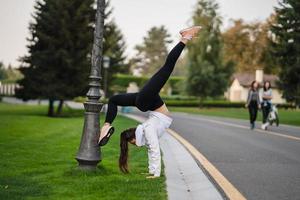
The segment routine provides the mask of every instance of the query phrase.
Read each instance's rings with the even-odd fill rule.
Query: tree
[[[206,97],[216,97],[223,94],[223,93],[227,87],[229,79],[232,73],[233,66],[231,62],[223,63],[222,43],[222,39],[220,31],[221,19],[217,12],[218,8],[218,4],[214,1],[206,0],[199,0],[194,11],[193,22],[196,26],[201,24],[202,28],[198,37],[195,41],[188,46],[188,62],[189,69],[187,79],[187,92],[191,95],[200,97],[200,101]]]
[[[151,75],[156,71],[164,64],[166,57],[168,53],[167,45],[172,42],[170,39],[170,35],[167,30],[164,26],[159,26],[161,27],[153,27],[148,31],[147,36],[143,38],[143,43],[139,45],[138,45],[134,48],[137,50],[137,54],[133,61],[134,64],[136,68],[142,68],[143,70],[144,75]]]
[[[7,74],[3,63],[1,61],[0,64],[0,80],[3,80],[7,78]]]
[[[222,34],[224,42],[224,58],[226,62],[231,60],[235,62],[235,67],[237,72],[252,72],[259,68],[263,68],[265,72],[270,73],[276,73],[278,68],[274,60],[270,58],[269,49],[269,33],[270,24],[273,18],[272,19],[272,15],[266,22],[259,22],[246,23],[241,19],[233,21],[233,26],[231,27]]]
[[[263,68],[266,73],[279,74],[280,70],[280,65],[277,59],[274,59],[273,55],[272,54],[272,47],[273,39],[271,31],[270,31],[272,24],[274,24],[276,19],[276,15],[275,14],[271,14],[271,16],[269,17],[265,23],[264,30],[266,30],[264,36],[266,44],[265,43],[264,49],[260,58],[261,58],[261,62],[263,63]]]
[[[272,25],[271,30],[274,35],[274,39],[272,45],[273,58],[277,58],[280,65],[280,71],[279,75],[280,79],[279,84],[280,89],[282,89],[283,93],[283,97],[289,101],[294,102],[298,105],[300,104],[300,39],[300,0],[281,0],[279,3],[279,7],[275,8],[276,14],[276,22]]]
[[[28,39],[29,43],[28,47],[29,51],[29,55],[22,57],[23,64],[21,71],[25,77],[18,82],[22,88],[16,91],[17,96],[25,100],[39,98],[45,98],[49,99],[49,104],[48,115],[53,117],[54,113],[53,104],[55,100],[61,100],[56,114],[60,114],[64,100],[73,98],[77,96],[82,95],[86,92],[87,86],[89,59],[87,58],[90,52],[92,39],[92,32],[93,28],[91,25],[94,19],[95,10],[92,6],[94,2],[93,0],[87,0],[83,1],[79,0],[70,1],[66,0],[41,0],[36,2],[35,7],[34,22],[30,23],[29,29],[31,35]]]
[[[106,1],[105,12],[105,16],[106,22],[104,26],[104,37],[103,54],[111,59],[110,60],[107,76],[107,85],[111,85],[110,83],[112,82],[114,77],[113,74],[120,73],[128,73],[129,69],[129,65],[125,62],[126,58],[124,54],[125,54],[125,50],[126,46],[123,36],[122,32],[119,29],[114,21],[111,17],[113,10],[110,6],[110,5],[109,1]],[[104,68],[101,72],[103,78],[104,76],[104,70],[107,70],[105,69]],[[102,84],[100,85],[104,86],[104,78],[102,80]]]

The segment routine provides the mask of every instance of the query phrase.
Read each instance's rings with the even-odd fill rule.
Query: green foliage
[[[13,83],[17,82],[18,79],[19,81],[22,77],[22,76],[19,70],[18,69],[14,69],[11,65],[8,65],[7,69],[1,61],[0,63],[0,81],[3,83]]]
[[[200,102],[198,98],[197,100],[164,100],[167,106],[180,107],[197,107],[216,108],[240,108],[244,107],[245,103],[243,102],[233,102],[213,100],[204,100]]]
[[[276,10],[276,22],[271,28],[272,33],[276,36],[272,44],[273,49],[272,49],[274,58],[277,58],[281,68],[279,75],[280,79],[279,84],[280,89],[282,89],[284,97],[289,101],[294,102],[298,105],[300,105],[300,40],[300,33],[299,29],[300,25],[300,0],[280,0],[280,6]]]
[[[103,76],[101,85],[104,86],[104,82],[106,78],[107,84],[109,86],[111,85],[114,78],[113,74],[122,73],[128,73],[129,71],[129,65],[125,63],[125,58],[126,60],[125,54],[124,56],[126,46],[122,33],[117,26],[111,15],[113,10],[110,6],[110,1],[106,1],[105,14],[105,19],[106,21],[104,27],[104,38],[103,51],[103,55],[109,57],[110,61],[108,69],[102,69],[101,72],[102,78]],[[110,87],[108,87],[108,92],[110,95],[112,91]],[[105,70],[107,70],[107,72],[105,75]]]
[[[77,0],[73,1],[63,0],[45,0],[36,2],[34,20],[30,25],[30,31],[31,35],[28,40],[29,55],[23,57],[22,60],[25,64],[21,69],[22,74],[26,77],[19,81],[21,89],[17,90],[17,96],[25,100],[40,98],[50,99],[49,110],[51,110],[53,100],[66,100],[85,95],[88,88],[88,78],[90,70],[90,55],[93,39],[93,27],[95,16],[95,11],[93,7],[94,1],[92,0],[83,1]],[[104,28],[104,34],[103,55],[110,57],[110,66],[108,70],[108,85],[112,80],[112,74],[119,72],[128,72],[128,66],[124,64],[125,57],[124,56],[125,45],[122,34],[110,16],[112,11],[109,7],[109,2],[107,2],[105,12],[106,21]],[[102,77],[104,77],[104,70],[101,69]],[[102,79],[102,87],[103,83],[104,79]]]
[[[5,71],[4,65],[1,61],[0,63],[0,81],[1,81],[7,78],[6,69]]]
[[[136,49],[138,52],[135,58],[131,61],[132,65],[135,65],[135,68],[142,68],[143,70],[143,74],[146,75],[151,75],[161,67],[165,61],[166,57],[168,53],[167,45],[172,42],[170,39],[170,35],[164,25],[159,27],[152,27],[148,32],[146,37],[144,37],[142,45],[138,45],[137,44]]]
[[[123,74],[116,74],[114,80],[112,84],[115,85],[121,86],[125,88],[128,87],[128,86],[130,82],[134,82],[140,87],[146,83],[146,81],[150,78],[146,76],[142,76],[140,77],[131,75]]]
[[[131,75],[123,74],[116,74],[111,84],[112,89],[116,92],[126,92],[126,89],[131,82],[135,82],[139,88],[143,87],[144,84],[149,80],[149,76],[142,76],[140,77]],[[182,84],[182,83],[184,79],[183,77],[179,77],[174,76],[170,77],[166,84],[166,88],[169,84],[175,92],[178,92],[180,89],[179,85]]]
[[[219,5],[212,0],[199,0],[194,11],[193,22],[196,26],[201,24],[202,28],[198,37],[195,41],[188,46],[188,50],[189,70],[187,80],[187,93],[190,95],[197,96],[203,99],[207,97],[215,97],[221,95],[227,88],[229,80],[233,70],[233,63],[231,62],[224,63],[223,60],[222,49],[223,45],[220,31],[221,19],[217,11]]]
[[[29,55],[25,56],[21,59],[24,64],[20,70],[25,77],[19,81],[21,88],[16,91],[16,95],[24,100],[40,98],[45,98],[50,100],[49,108],[52,108],[52,104],[53,100],[60,100],[71,99],[77,96],[83,95],[87,89],[88,77],[89,69],[87,68],[90,62],[87,57],[91,50],[92,38],[93,29],[91,25],[94,19],[95,11],[92,6],[95,1],[91,0],[82,1],[78,0],[71,1],[65,0],[43,0],[35,2],[35,13],[33,16],[34,20],[29,26],[30,36],[28,39],[29,45],[28,44]]]
[[[244,108],[245,106],[245,102],[231,102],[224,100],[205,100],[199,101],[199,99],[179,99],[181,100],[175,99],[163,98],[163,99],[167,106],[178,107],[193,107],[212,108]],[[278,108],[291,109],[295,109],[295,105],[285,103],[283,104],[278,104],[277,106]]]
[[[222,35],[224,42],[224,57],[225,61],[234,61],[235,65],[235,71],[240,72],[254,72],[256,69],[261,68],[267,73],[278,73],[278,65],[269,53],[270,43],[269,44],[270,36],[269,32],[270,26],[274,20],[274,16],[272,15],[265,21],[245,22],[241,19],[235,20],[233,22],[233,26],[226,30]]]

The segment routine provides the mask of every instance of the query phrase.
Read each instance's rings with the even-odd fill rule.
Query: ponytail
[[[129,172],[128,167],[128,142],[134,139],[135,139],[135,132],[136,128],[129,128],[121,133],[120,138],[120,149],[119,166],[120,170],[124,173],[128,173]]]

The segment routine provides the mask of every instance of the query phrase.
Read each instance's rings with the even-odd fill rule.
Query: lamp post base
[[[97,103],[86,102],[84,105],[86,110],[85,114],[85,118],[82,136],[80,145],[76,158],[79,164],[79,168],[82,169],[96,169],[97,164],[99,163],[101,159],[100,155],[100,148],[98,144],[99,132],[100,129],[99,124],[99,114],[102,107],[102,103]]]
[[[78,163],[78,168],[85,171],[92,171],[96,170],[97,166],[97,164],[98,164],[100,160],[90,161],[92,160],[85,160],[79,159],[77,156],[76,160],[77,160],[79,164]]]

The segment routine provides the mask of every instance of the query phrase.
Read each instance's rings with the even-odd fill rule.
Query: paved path
[[[224,199],[216,188],[210,181],[186,149],[173,137],[166,132],[160,140],[160,145],[163,155],[163,159],[165,168],[165,172],[167,183],[168,199],[171,200],[219,200]],[[128,117],[136,120],[142,122],[145,120],[145,117],[140,115],[124,114]]]
[[[230,181],[247,199],[260,200],[300,200],[300,128],[292,126],[271,127],[268,131],[263,131],[259,129],[252,131],[249,128],[249,122],[245,120],[239,120],[180,113],[173,113],[174,122],[171,127],[174,130],[191,143],[195,147]]]

